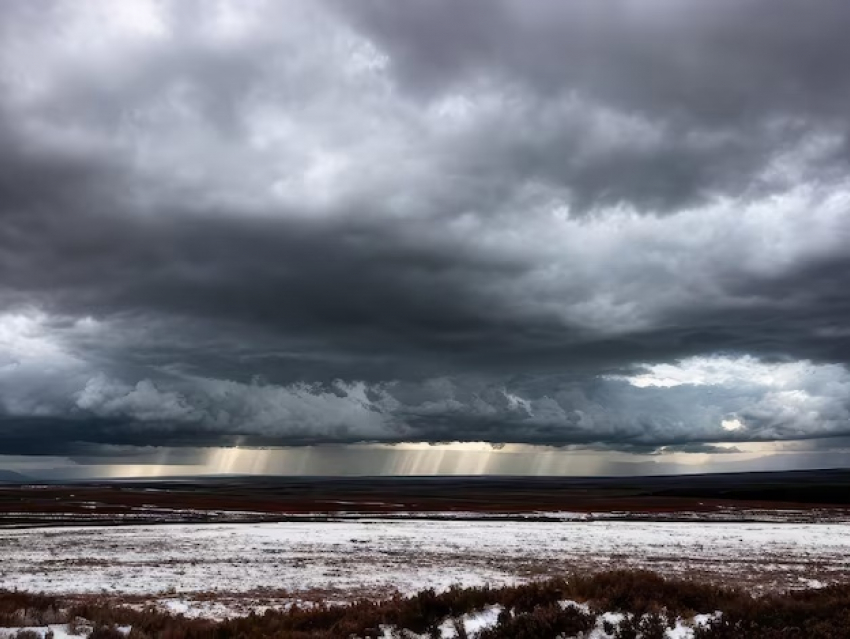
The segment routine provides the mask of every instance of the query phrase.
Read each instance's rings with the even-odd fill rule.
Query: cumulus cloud
[[[843,63],[850,12],[840,0],[817,0],[806,7],[782,0],[723,1],[700,7],[669,1],[600,3],[496,2],[275,2],[12,2],[5,5],[0,35],[0,435],[26,448],[26,432],[50,432],[58,442],[215,442],[243,436],[271,442],[463,440],[656,446],[826,436],[847,428],[850,335],[847,330],[850,223],[848,80]]]
[[[201,416],[192,409],[180,394],[172,391],[161,391],[149,380],[141,380],[132,387],[108,379],[100,375],[88,380],[85,387],[79,394],[76,401],[77,407],[99,416],[126,416],[142,421],[159,421],[178,422],[198,420]]]
[[[7,451],[26,453],[52,435],[59,435],[57,450],[49,446],[44,452],[60,452],[64,441],[143,446],[152,443],[165,445],[235,443],[254,445],[420,441],[467,441],[604,446],[610,449],[679,452],[730,452],[712,445],[722,442],[760,442],[847,436],[850,419],[850,373],[842,364],[820,364],[809,361],[765,362],[750,356],[693,357],[671,363],[637,365],[631,374],[486,376],[468,374],[406,380],[271,383],[261,377],[238,381],[186,373],[177,368],[139,369],[155,376],[125,382],[130,367],[115,366],[111,374],[98,369],[96,362],[71,356],[73,336],[91,335],[92,327],[84,322],[48,330],[41,315],[7,317],[3,326],[15,326],[14,341],[7,335],[0,343],[7,361],[17,353],[17,360],[0,370],[6,383],[0,396],[4,427],[0,437]]]
[[[84,359],[64,346],[62,336],[88,334],[97,328],[92,321],[83,319],[70,324],[51,326],[51,321],[44,313],[34,312],[0,314],[0,420],[5,416],[35,416],[42,417],[62,414],[67,410],[69,397],[77,385],[87,377],[88,367]]]

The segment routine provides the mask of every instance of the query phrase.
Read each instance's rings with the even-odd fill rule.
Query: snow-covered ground
[[[230,599],[250,599],[253,608],[321,596],[334,600],[399,591],[409,593],[429,587],[443,589],[451,585],[505,584],[568,571],[645,567],[667,575],[687,575],[763,588],[821,585],[850,575],[850,524],[695,523],[598,521],[411,521],[364,518],[356,521],[56,528],[0,530],[0,587],[65,594],[94,593],[150,597],[170,609],[215,616],[228,615]],[[211,590],[218,593],[211,602],[200,595]]]
[[[476,612],[466,614],[456,619],[448,619],[439,626],[440,639],[457,639],[458,633],[455,627],[456,622],[462,624],[467,636],[472,636],[483,629],[497,625],[499,615],[503,608],[497,604]],[[618,627],[631,616],[625,613],[606,612],[597,615],[595,627],[587,633],[579,635],[580,639],[616,639]],[[668,628],[664,633],[665,639],[693,639],[695,628],[707,625],[712,619],[722,616],[722,612],[718,611],[712,614],[699,614],[686,619],[678,618],[672,628]],[[381,626],[382,634],[381,639],[394,639],[398,637],[413,639],[429,639],[429,633],[417,634],[406,628],[402,633],[398,627],[390,625]],[[587,604],[567,600],[559,603],[563,608],[574,607],[586,613],[591,611]],[[606,631],[606,626],[612,632]]]
[[[52,624],[43,626],[5,627],[0,627],[0,639],[14,639],[17,633],[24,631],[30,631],[41,637],[52,633],[53,639],[82,639],[90,633],[91,629],[81,630],[78,629],[76,633],[66,624]],[[126,636],[131,631],[131,626],[119,626],[115,629]]]

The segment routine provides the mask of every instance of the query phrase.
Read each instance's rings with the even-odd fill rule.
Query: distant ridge
[[[9,483],[13,484],[24,483],[32,481],[31,478],[19,473],[13,471],[5,470],[0,469],[0,483]]]

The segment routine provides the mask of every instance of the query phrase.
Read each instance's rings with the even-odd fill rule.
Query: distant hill
[[[0,469],[0,483],[10,483],[14,484],[21,483],[25,483],[31,481],[31,478],[16,472],[7,470]]]

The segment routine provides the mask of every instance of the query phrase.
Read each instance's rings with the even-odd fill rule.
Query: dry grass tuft
[[[625,620],[606,629],[620,639],[661,639],[668,628],[674,627],[678,618],[689,618],[698,613],[724,613],[703,628],[696,629],[696,639],[827,639],[850,638],[850,583],[816,590],[786,592],[759,597],[734,588],[725,588],[682,579],[667,579],[648,571],[615,571],[590,575],[577,575],[510,587],[452,588],[442,594],[428,589],[410,597],[395,596],[381,601],[364,600],[348,605],[317,605],[265,612],[222,621],[186,618],[153,609],[135,610],[98,599],[65,605],[59,598],[0,590],[0,625],[19,626],[63,622],[89,623],[95,630],[90,639],[118,639],[117,625],[132,625],[130,639],[246,639],[257,637],[278,637],[284,639],[333,639],[382,636],[381,626],[387,625],[429,636],[439,636],[439,626],[445,622],[454,623],[460,637],[466,636],[458,618],[498,603],[503,609],[495,626],[469,635],[469,639],[532,639],[579,635],[595,627],[602,612],[625,612]],[[566,600],[585,602],[588,611],[559,603]]]

